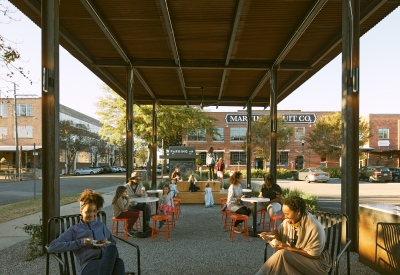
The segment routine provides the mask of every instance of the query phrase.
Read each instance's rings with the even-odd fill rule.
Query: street
[[[98,189],[125,183],[125,173],[114,173],[112,174],[93,175],[77,176],[64,176],[60,178],[60,191],[61,195],[75,194],[80,193],[85,189]],[[34,195],[34,180],[28,181],[0,183],[0,205],[4,205],[26,200],[33,199]],[[36,198],[41,198],[42,194],[42,180],[36,180]]]
[[[319,199],[319,205],[321,210],[335,212],[341,212],[341,200],[340,196],[341,192],[341,183],[340,179],[332,179],[327,183],[307,183],[304,181],[295,181],[291,179],[282,180],[280,178],[277,183],[283,188],[297,188],[310,195],[317,195]],[[119,174],[91,175],[83,176],[64,176],[60,178],[61,195],[74,194],[80,193],[85,189],[98,189],[125,183],[125,174],[121,173]],[[366,181],[360,181],[359,186],[359,190],[360,204],[400,204],[400,183],[370,183]],[[0,183],[0,205],[4,205],[12,203],[31,199],[33,198],[34,184],[33,180],[29,181]],[[40,198],[42,189],[41,180],[36,180],[36,197]],[[256,185],[262,184],[262,180],[252,179],[253,188],[258,189]]]

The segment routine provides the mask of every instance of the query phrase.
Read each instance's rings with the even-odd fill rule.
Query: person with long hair
[[[124,274],[125,268],[123,260],[119,258],[115,241],[111,233],[105,224],[96,220],[97,212],[103,207],[104,199],[102,195],[90,189],[84,190],[79,199],[80,207],[80,211],[82,218],[79,223],[71,226],[56,239],[51,242],[48,248],[48,253],[60,253],[72,251],[76,259],[76,270],[79,275],[99,274],[103,275]]]
[[[236,171],[230,176],[229,180],[230,186],[228,189],[227,205],[227,209],[234,212],[238,214],[243,214],[249,216],[250,216],[252,210],[243,205],[241,199],[243,195],[241,183],[243,180],[243,175],[240,171]],[[234,231],[237,233],[241,233],[242,232],[241,223],[243,223],[243,221],[236,221],[234,225],[235,227]]]
[[[163,188],[163,193],[160,198],[159,202],[159,206],[158,209],[160,213],[164,215],[173,210],[174,209],[173,194],[170,189],[170,186],[166,184]],[[160,221],[159,224],[159,228],[161,228],[164,224],[165,223],[164,221]]]
[[[214,170],[216,157],[214,152],[214,148],[212,147],[210,147],[207,153],[206,160],[206,164],[209,170],[208,171],[208,181],[212,180],[213,182],[214,178]]]
[[[147,194],[144,187],[140,182],[141,178],[140,174],[136,172],[132,172],[131,176],[128,180],[128,182],[124,186],[127,188],[128,194],[130,198],[137,197],[147,197]],[[130,210],[135,210],[143,211],[146,206],[146,217],[144,217],[148,226],[148,228],[151,228],[150,220],[151,216],[151,206],[145,203],[137,203],[131,202],[128,208]]]
[[[214,203],[212,192],[212,187],[211,189],[209,182],[208,184],[207,182],[206,187],[203,194],[205,195],[205,206],[206,208],[211,207],[213,207]]]
[[[223,190],[224,190],[224,186],[223,179],[224,175],[225,165],[222,159],[223,158],[219,158],[219,159],[216,165],[217,174],[217,178],[220,183],[220,189]]]
[[[275,214],[279,211],[281,210],[281,205],[280,203],[282,199],[282,191],[281,187],[277,184],[276,183],[272,174],[268,173],[267,172],[264,176],[264,183],[261,187],[259,193],[259,197],[268,198],[271,200],[269,202],[259,203],[257,205],[257,210],[260,211],[265,209],[268,213],[268,220],[270,215],[274,215]],[[253,218],[257,218],[257,213],[254,213],[254,207],[252,207],[252,210]]]
[[[260,236],[265,240],[275,239],[269,244],[277,250],[263,265],[255,275],[262,275],[267,274],[271,275],[280,274],[305,274],[324,275],[328,273],[332,266],[332,260],[328,252],[325,248],[326,237],[325,232],[320,222],[310,213],[306,209],[306,204],[303,198],[295,196],[291,196],[282,200],[282,210],[286,218],[275,231],[261,233]]]
[[[136,231],[133,227],[133,226],[139,217],[140,212],[138,210],[134,209],[129,210],[128,208],[130,203],[130,201],[129,197],[127,193],[127,188],[124,186],[118,186],[116,190],[115,195],[112,201],[113,210],[113,214],[115,218],[127,218],[129,219],[128,226],[128,234],[133,237],[136,232]]]

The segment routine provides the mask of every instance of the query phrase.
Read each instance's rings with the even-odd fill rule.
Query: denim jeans
[[[125,268],[124,263],[118,256],[118,251],[116,245],[109,245],[103,249],[102,253],[102,257],[99,259],[91,260],[86,266],[81,274],[84,275],[123,275],[125,272]]]

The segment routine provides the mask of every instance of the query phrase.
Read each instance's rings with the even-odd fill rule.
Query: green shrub
[[[307,194],[300,190],[301,189],[294,188],[293,190],[289,188],[282,188],[282,193],[283,191],[282,197],[285,198],[289,197],[290,196],[296,196],[300,197],[304,199],[306,203],[307,210],[317,210],[319,209],[318,200],[318,196],[314,195]]]
[[[277,179],[284,179],[291,178],[292,176],[292,171],[288,170],[284,168],[279,168],[278,170],[277,168],[277,173],[276,175]]]
[[[26,258],[27,261],[30,261],[43,255],[45,253],[42,249],[43,237],[42,231],[42,227],[41,218],[39,224],[25,224],[21,227],[17,226],[16,229],[18,228],[21,229],[31,237],[28,241],[27,253]]]
[[[340,178],[341,180],[341,168],[339,167],[331,167],[327,168],[322,168],[322,170],[328,172],[330,176],[330,178]]]

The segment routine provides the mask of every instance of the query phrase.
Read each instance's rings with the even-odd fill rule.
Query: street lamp
[[[304,155],[305,157],[304,150],[304,145],[305,141],[303,139],[302,141],[302,150],[303,164],[303,170],[305,167],[305,162]]]

